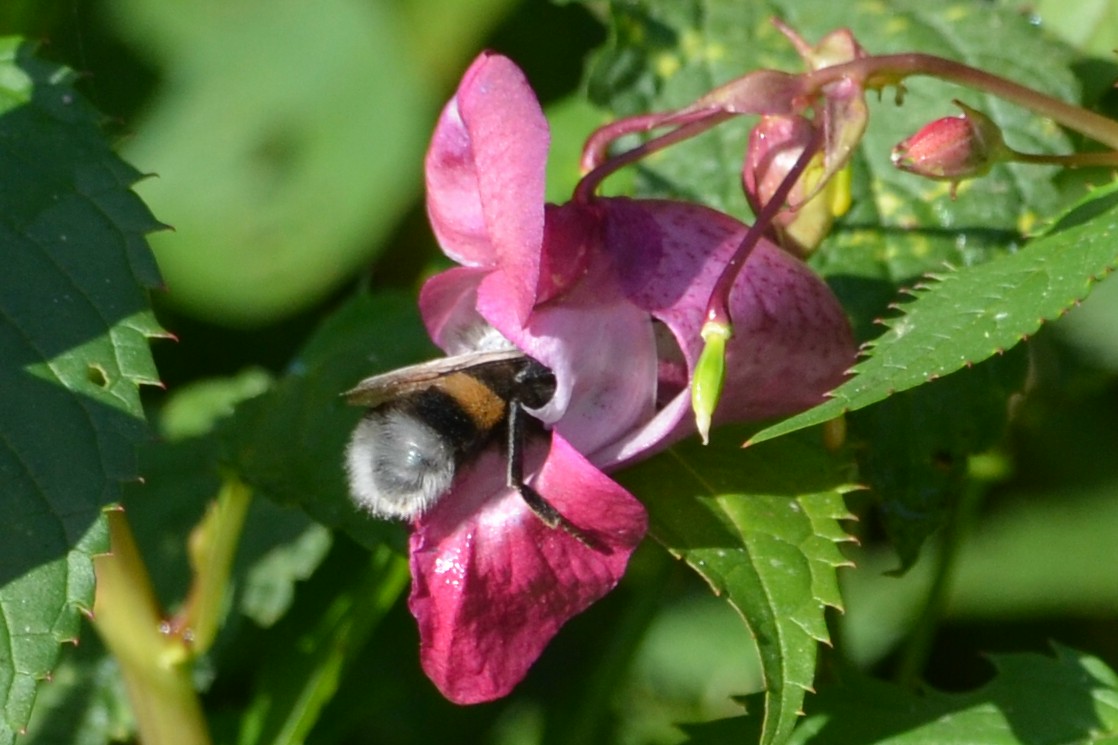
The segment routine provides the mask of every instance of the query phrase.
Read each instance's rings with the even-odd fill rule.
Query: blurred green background
[[[18,33],[42,42],[42,53],[82,73],[80,89],[103,111],[123,157],[149,177],[135,188],[169,230],[150,236],[168,291],[155,299],[160,317],[181,343],[157,352],[165,381],[174,382],[207,373],[232,373],[248,363],[279,365],[288,359],[324,310],[360,276],[375,285],[411,287],[437,252],[426,225],[421,199],[422,159],[435,118],[473,56],[487,46],[513,56],[525,68],[545,103],[559,102],[578,87],[584,56],[604,39],[604,32],[585,10],[540,2],[428,0],[214,0],[186,4],[147,0],[8,0],[0,6],[0,33]],[[559,116],[578,124],[569,131],[585,133],[600,117],[585,107],[566,106]],[[559,180],[573,184],[575,162],[566,157],[570,171]]]
[[[179,341],[157,343],[155,357],[168,388],[257,367],[278,373],[324,316],[359,287],[415,289],[421,277],[441,260],[426,223],[421,197],[423,152],[439,110],[472,57],[484,46],[506,53],[524,68],[547,109],[555,132],[549,193],[554,200],[570,192],[580,140],[603,118],[577,95],[586,58],[605,38],[605,28],[587,7],[528,0],[200,0],[5,0],[0,6],[0,31],[42,41],[44,54],[82,72],[81,89],[102,112],[124,158],[150,176],[136,188],[168,229],[151,238],[168,289],[154,298],[158,317]],[[1019,409],[1011,436],[1000,454],[1013,474],[988,500],[980,529],[966,547],[948,620],[933,657],[932,683],[976,685],[991,674],[979,652],[1043,648],[1051,638],[1094,652],[1118,666],[1118,581],[1113,550],[1118,514],[1118,281],[1110,279],[1068,317],[1045,329],[1032,344],[1031,394]],[[372,645],[361,652],[342,691],[323,716],[323,728],[355,732],[353,742],[421,742],[455,731],[458,741],[534,742],[545,729],[551,742],[608,725],[622,742],[669,742],[680,738],[669,722],[729,715],[738,710],[728,697],[757,690],[760,681],[739,619],[682,567],[646,545],[618,592],[569,624],[515,697],[464,711],[442,701],[415,669],[415,630],[404,608],[397,606]],[[848,611],[840,621],[850,654],[863,665],[888,668],[890,654],[912,619],[929,578],[919,568],[902,579],[885,576],[896,560],[875,542],[871,523],[856,558],[863,571],[845,573]],[[604,628],[614,628],[615,658],[629,672],[606,675],[580,652]],[[339,540],[319,573],[299,590],[306,599],[328,591],[318,579],[360,557],[362,549]],[[1099,16],[1064,16],[1059,31],[1074,43],[1098,45]],[[222,679],[208,701],[238,699],[236,677]],[[580,710],[594,684],[609,715]],[[1107,17],[1115,3],[1083,3]]]

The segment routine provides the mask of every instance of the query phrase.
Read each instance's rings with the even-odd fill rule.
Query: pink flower
[[[500,453],[486,454],[457,474],[450,492],[415,524],[410,546],[413,583],[410,606],[419,624],[423,668],[447,698],[463,704],[504,696],[521,679],[560,626],[615,586],[647,526],[643,506],[604,473],[693,433],[687,384],[701,345],[698,333],[713,282],[747,228],[728,216],[697,205],[668,201],[593,198],[560,206],[544,205],[544,170],[550,135],[539,104],[519,69],[505,57],[484,53],[473,63],[440,118],[427,159],[428,210],[435,233],[446,253],[462,265],[431,278],[421,292],[421,308],[431,337],[448,353],[462,353],[499,335],[555,372],[557,390],[550,403],[534,413],[551,431],[531,452],[525,470],[534,489],[598,545],[592,547],[564,531],[547,528],[505,482]],[[736,333],[727,350],[727,391],[718,411],[719,419],[737,421],[787,414],[818,403],[853,361],[854,348],[846,318],[827,286],[798,261],[767,242],[754,251],[731,294]]]

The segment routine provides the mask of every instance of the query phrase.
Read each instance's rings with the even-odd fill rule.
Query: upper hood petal
[[[543,240],[545,171],[550,137],[548,126],[538,102],[521,70],[506,57],[487,52],[479,56],[467,71],[457,91],[440,116],[426,159],[427,206],[433,230],[447,255],[464,265],[499,269],[517,301],[518,314],[525,318],[531,307],[538,280],[540,246]]]

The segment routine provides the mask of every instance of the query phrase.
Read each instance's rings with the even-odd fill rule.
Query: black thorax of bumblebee
[[[425,422],[453,446],[458,465],[467,462],[491,445],[504,439],[503,445],[511,455],[514,449],[510,435],[512,430],[520,428],[521,440],[537,420],[527,415],[524,409],[535,409],[544,406],[554,396],[556,381],[551,371],[535,360],[526,357],[512,362],[520,368],[510,375],[508,366],[486,366],[450,373],[439,378],[430,387],[386,404],[408,412]],[[523,446],[521,442],[515,445],[518,450]]]

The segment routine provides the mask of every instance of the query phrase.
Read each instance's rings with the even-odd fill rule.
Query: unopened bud
[[[850,205],[850,178],[845,168],[833,173],[827,173],[824,153],[820,151],[814,156],[788,196],[787,205],[772,221],[773,237],[781,247],[802,258],[812,253],[829,233],[835,219],[846,212]],[[814,136],[814,125],[802,116],[764,116],[751,132],[743,172],[743,188],[755,214],[770,200]]]
[[[894,147],[891,161],[899,169],[932,179],[950,181],[954,185],[965,179],[982,176],[996,163],[1011,157],[1012,152],[1005,144],[999,127],[986,115],[955,100],[964,113],[960,116],[942,118],[928,124],[915,134]]]

